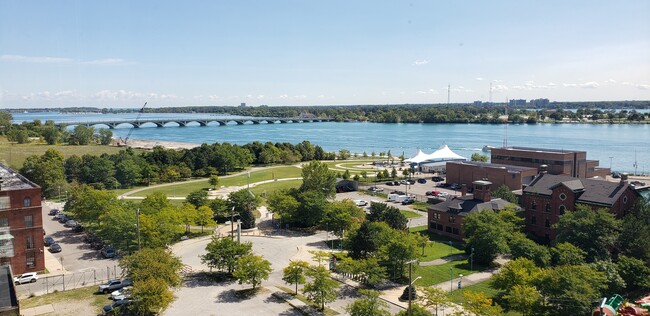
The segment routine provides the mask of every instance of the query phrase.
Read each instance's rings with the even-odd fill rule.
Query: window
[[[26,254],[26,263],[27,267],[34,267],[35,265],[35,257],[34,253],[30,253],[32,252]]]
[[[3,209],[10,208],[10,200],[8,196],[3,196],[1,197],[0,198],[0,209]]]
[[[442,231],[443,231],[443,225],[439,224],[436,225],[437,230]]]
[[[9,226],[8,223],[8,218],[0,218],[0,227],[5,227]]]
[[[23,206],[26,207],[30,207],[31,205],[31,198],[27,197],[25,197],[23,201]]]
[[[457,228],[453,228],[453,232],[452,233],[456,235],[459,235],[459,229]]]
[[[33,237],[31,235],[27,235],[29,236],[26,236],[26,248],[28,249],[32,249],[34,248],[34,244]]]
[[[623,203],[626,204],[627,204],[628,200],[627,196],[624,196],[623,199]]]
[[[559,208],[559,214],[562,215],[565,213],[566,209],[567,208],[563,205],[562,204]]]
[[[531,205],[531,209],[533,210],[537,210],[536,209],[537,206],[536,201],[532,201]]]
[[[26,215],[24,218],[25,223],[25,227],[33,227],[33,216],[31,215]]]
[[[560,200],[564,201],[564,199],[565,201],[567,197],[566,194],[562,193],[559,195]]]
[[[546,219],[545,220],[545,227],[550,228],[551,224],[550,226],[550,222],[548,218]]]
[[[449,216],[449,222],[451,223],[455,223],[455,217],[453,216]]]
[[[545,210],[546,212],[550,212],[551,208],[550,203],[546,203]]]
[[[452,228],[450,226],[446,226],[446,231],[447,233],[451,233],[452,232]]]
[[[536,225],[536,216],[532,216],[531,219],[531,223],[532,225]]]

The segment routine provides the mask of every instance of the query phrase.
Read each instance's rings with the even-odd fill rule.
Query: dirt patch
[[[51,308],[43,308],[43,306],[21,309],[21,314],[28,316],[44,315],[53,316],[82,315],[95,315],[99,314],[97,307],[92,305],[95,303],[91,300],[85,300],[81,301],[62,301],[51,303]]]

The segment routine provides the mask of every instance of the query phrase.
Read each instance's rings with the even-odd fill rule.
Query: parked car
[[[449,187],[454,190],[458,190],[462,188],[461,187],[460,185],[456,183],[452,183]]]
[[[116,253],[113,247],[111,246],[107,246],[101,249],[101,255],[105,258],[114,258],[116,254]]]
[[[60,211],[57,209],[51,209],[48,214],[48,215],[53,216],[59,213]]]
[[[18,285],[20,284],[29,283],[33,283],[37,281],[38,277],[37,273],[35,272],[27,272],[29,273],[24,273],[18,276],[14,277],[14,283]]]
[[[71,228],[77,226],[78,223],[75,221],[71,219],[67,221],[66,221],[64,225],[65,227],[69,227]]]
[[[117,301],[125,299],[130,298],[131,294],[131,290],[132,288],[131,286],[127,286],[123,288],[112,292],[111,295],[111,299],[114,299],[112,300]]]
[[[57,243],[54,243],[50,245],[49,250],[52,253],[57,253],[62,251],[62,250],[61,246]]]
[[[73,227],[72,226],[72,231],[76,233],[79,233],[84,231],[86,229],[83,226],[77,223],[78,224]]]
[[[90,243],[90,245],[91,249],[96,250],[101,250],[105,246],[104,242],[100,239],[97,239]]]
[[[406,180],[408,184],[412,185],[416,183],[416,180],[410,179],[408,180]]]
[[[364,200],[354,200],[354,203],[358,206],[367,206],[368,204],[368,202]]]
[[[49,246],[55,243],[54,238],[50,236],[46,236],[44,239],[44,244],[45,246]]]
[[[56,220],[60,220],[62,218],[68,217],[65,214],[59,211],[60,212],[58,212],[54,215],[54,219]]]
[[[64,215],[57,220],[61,223],[66,223],[68,221],[72,219],[67,216],[68,215],[62,214]]]
[[[413,204],[415,201],[416,200],[412,197],[409,197],[405,198],[402,202],[401,201],[402,205],[406,205]]]
[[[399,183],[401,185],[407,185],[410,183],[406,180],[400,180]]]
[[[129,279],[125,279],[123,280],[110,280],[107,282],[103,284],[99,285],[99,292],[106,294],[110,293],[116,290],[121,289],[127,286],[131,286],[132,284],[131,280]]]
[[[427,180],[423,178],[419,178],[418,180],[417,178],[417,183],[424,184],[428,183],[427,182]]]
[[[432,181],[436,182],[440,182],[444,181],[444,178],[439,176],[433,176],[432,179]]]
[[[440,192],[437,196],[445,198],[448,198],[449,197],[449,193],[445,192]]]
[[[620,178],[621,176],[620,172],[615,171],[611,173],[612,178]]]
[[[373,192],[383,192],[383,188],[374,186],[368,189],[368,191]]]
[[[119,300],[114,302],[114,303],[107,305],[104,306],[103,309],[104,314],[110,314],[116,309],[121,307],[126,306],[133,302],[131,299],[122,299],[124,300]]]

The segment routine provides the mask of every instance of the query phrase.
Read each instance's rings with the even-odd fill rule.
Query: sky
[[[317,1],[144,1],[65,1],[0,0],[0,108],[68,107],[81,106],[116,108],[139,108],[145,101],[152,107],[203,105],[211,106],[248,105],[293,106],[304,105],[415,104],[484,101],[504,102],[509,99],[527,99],[546,98],[552,101],[650,100],[650,0],[604,1],[600,0],[490,1],[349,1],[339,0]]]

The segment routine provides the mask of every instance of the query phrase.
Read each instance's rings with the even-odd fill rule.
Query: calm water
[[[461,156],[470,157],[472,153],[480,152],[484,145],[502,146],[506,130],[504,125],[452,124],[393,124],[371,123],[300,123],[227,126],[196,126],[178,127],[173,123],[164,128],[157,128],[152,124],[145,124],[142,128],[134,130],[130,137],[136,139],[201,143],[228,142],[238,144],[245,144],[253,141],[298,143],[306,139],[328,151],[337,151],[343,148],[357,153],[386,152],[390,150],[394,157],[403,154],[410,158],[418,148],[429,154],[445,143]],[[516,124],[507,126],[508,145],[586,151],[588,160],[600,160],[601,167],[610,167],[610,158],[613,170],[634,172],[635,150],[638,173],[650,173],[650,125],[567,124]],[[15,122],[39,120],[53,120],[56,122],[125,119],[135,119],[136,114],[65,114],[50,112],[13,114]],[[206,114],[145,114],[141,118],[188,117],[205,118]],[[131,128],[125,124],[113,130],[115,137],[125,137]]]

